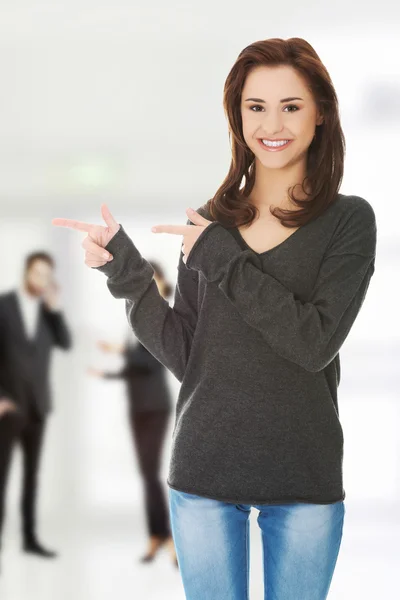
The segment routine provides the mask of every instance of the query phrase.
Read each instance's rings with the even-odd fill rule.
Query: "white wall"
[[[53,382],[56,409],[50,420],[45,449],[40,505],[44,537],[64,545],[67,560],[50,580],[24,570],[26,586],[19,588],[21,557],[11,552],[6,572],[14,573],[0,593],[5,600],[54,599],[54,589],[65,589],[66,597],[106,598],[114,591],[110,579],[105,580],[108,564],[124,595],[124,579],[106,544],[129,531],[145,535],[142,513],[142,492],[127,429],[123,384],[89,379],[85,372],[88,365],[118,368],[118,359],[105,358],[94,346],[98,338],[119,341],[126,333],[124,306],[109,295],[103,275],[84,266],[80,233],[51,227],[51,218],[61,216],[100,222],[100,204],[106,201],[117,219],[123,223],[144,256],[160,260],[174,284],[181,239],[149,232],[152,224],[186,222],[185,207],[198,207],[211,197],[224,178],[230,163],[230,149],[222,102],[223,83],[240,50],[253,41],[269,37],[303,36],[313,44],[331,74],[338,94],[347,147],[343,192],[361,195],[373,205],[378,221],[378,248],[376,269],[364,307],[341,353],[342,379],[339,389],[340,412],[345,435],[345,480],[351,524],[360,523],[350,542],[362,539],[362,531],[372,535],[351,554],[337,598],[368,599],[367,593],[385,595],[383,584],[392,580],[378,558],[393,556],[390,533],[400,528],[398,508],[400,500],[399,320],[397,314],[399,258],[398,143],[400,120],[397,106],[400,87],[398,5],[388,0],[378,3],[355,2],[317,3],[214,2],[150,3],[100,0],[54,1],[3,0],[0,7],[0,67],[2,91],[0,97],[0,292],[18,283],[23,259],[30,250],[41,248],[54,252],[65,310],[73,331],[75,346],[71,353],[58,352],[54,358]],[[21,460],[17,452],[9,488],[5,547],[16,548],[19,542],[18,502]],[[362,564],[366,546],[371,545],[370,579],[360,593],[361,579],[352,579],[350,567],[357,556]],[[143,583],[147,599],[157,597],[156,580]],[[169,457],[170,431],[165,451],[164,475]],[[176,398],[179,386],[171,374],[170,382]],[[375,534],[367,528],[376,522]],[[126,553],[132,552],[127,540]]]

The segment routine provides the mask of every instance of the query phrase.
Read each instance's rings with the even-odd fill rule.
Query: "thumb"
[[[101,210],[102,216],[104,220],[111,232],[115,233],[119,229],[119,225],[112,215],[108,208],[106,204],[102,204],[101,206]]]

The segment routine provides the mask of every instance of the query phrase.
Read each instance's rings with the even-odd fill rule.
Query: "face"
[[[45,261],[37,259],[33,262],[30,267],[25,276],[25,283],[28,290],[32,295],[41,296],[53,281],[53,268]]]
[[[294,164],[302,160],[306,162],[308,149],[312,141],[316,126],[323,122],[314,99],[306,83],[294,68],[283,65],[275,67],[256,67],[248,75],[242,92],[241,109],[244,139],[258,161],[266,168],[275,169],[283,168]],[[289,141],[282,146],[274,147],[267,147],[261,143],[261,139],[271,140]],[[258,100],[247,100],[252,97]],[[296,98],[291,101],[287,98]]]

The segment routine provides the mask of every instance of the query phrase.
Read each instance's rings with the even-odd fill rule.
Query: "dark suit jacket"
[[[51,312],[45,307],[44,303],[40,303],[36,336],[32,339],[27,338],[25,333],[23,319],[16,291],[11,291],[0,296],[0,396],[6,396],[16,403],[19,409],[24,413],[28,408],[28,403],[33,399],[36,409],[40,416],[44,417],[51,408],[51,396],[49,382],[49,370],[52,346],[56,346],[68,350],[71,346],[71,337],[61,311]]]
[[[135,344],[129,343],[124,352],[125,365],[119,372],[105,372],[104,377],[110,379],[122,378],[126,381],[129,395],[130,407],[133,412],[160,411],[170,411],[172,406],[171,396],[166,377],[166,369],[139,341]]]

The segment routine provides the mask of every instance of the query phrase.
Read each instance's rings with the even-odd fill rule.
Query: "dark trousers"
[[[162,451],[170,413],[166,411],[156,411],[136,412],[130,411],[130,418],[131,430],[138,458],[140,471],[143,478],[147,527],[150,536],[168,537],[170,533],[170,526],[168,508],[165,494],[159,473],[160,471]]]
[[[6,489],[12,456],[13,448],[16,442],[20,442],[23,456],[23,478],[20,508],[22,519],[22,532],[24,541],[36,541],[36,504],[37,498],[38,474],[46,420],[38,417],[33,410],[29,415],[22,415],[18,412],[14,413],[8,413],[0,418],[0,542],[5,513],[5,505]]]

